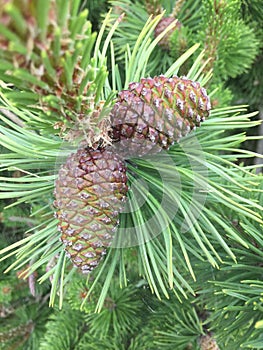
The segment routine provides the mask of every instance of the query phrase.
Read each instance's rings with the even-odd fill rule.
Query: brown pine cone
[[[118,216],[125,202],[127,190],[127,181],[125,164],[116,154],[111,151],[104,149],[100,149],[94,150],[86,148],[79,150],[68,157],[65,164],[61,166],[55,186],[55,200],[54,204],[57,209],[57,217],[59,221],[58,227],[61,232],[61,241],[64,243],[67,254],[75,265],[84,273],[88,273],[96,267],[101,259],[106,253],[106,248],[110,246],[113,238],[113,234],[118,224]]]
[[[210,101],[206,91],[199,83],[183,77],[180,78],[176,76],[169,78],[162,76],[157,76],[153,78],[144,78],[138,83],[130,83],[128,90],[124,90],[119,93],[118,99],[113,108],[110,114],[112,127],[111,136],[119,153],[122,153],[126,157],[142,156],[151,153],[156,153],[162,149],[168,149],[176,141],[178,141],[192,130],[199,126],[202,121],[208,116],[211,108]]]

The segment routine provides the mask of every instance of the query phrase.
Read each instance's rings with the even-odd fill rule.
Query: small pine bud
[[[160,3],[160,1],[156,0],[145,0],[145,7],[147,11],[148,14],[151,15],[156,16],[162,13],[163,11],[163,9]]]
[[[200,339],[200,349],[203,350],[220,350],[218,346],[216,341],[211,335],[207,334],[208,335],[203,335]]]
[[[170,39],[175,30],[178,30],[181,26],[180,22],[178,20],[174,28],[170,29],[158,43],[158,44],[163,50],[168,51],[170,50]],[[163,17],[159,22],[156,27],[154,31],[154,34],[155,38],[159,36],[171,23],[175,21],[175,18],[171,17]]]

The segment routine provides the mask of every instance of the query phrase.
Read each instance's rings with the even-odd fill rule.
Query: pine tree
[[[2,0],[0,4],[0,198],[1,252],[0,311],[0,349],[65,350],[73,349],[144,350],[168,349],[189,350],[263,348],[262,326],[262,242],[263,176],[256,172],[260,165],[248,165],[246,160],[263,157],[242,147],[253,139],[246,132],[260,125],[256,112],[248,111],[245,105],[230,105],[230,100],[239,94],[235,86],[256,60],[259,49],[259,34],[249,18],[257,13],[257,6],[247,1],[161,1],[149,0],[132,2],[128,0],[84,2],[77,0],[22,1]],[[95,10],[102,14],[101,22],[95,14]],[[103,14],[108,5],[111,10]]]

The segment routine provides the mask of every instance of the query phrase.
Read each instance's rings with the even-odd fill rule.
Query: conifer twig
[[[25,123],[16,115],[9,110],[4,108],[0,108],[0,113],[1,113],[7,117],[9,119],[19,126],[21,127],[25,127]]]
[[[261,125],[260,123],[258,134],[263,137],[263,106],[261,106],[259,112],[259,120],[261,120]],[[263,162],[262,158],[258,157],[255,160],[255,164],[257,165],[261,165],[261,167],[257,168],[257,171],[258,173],[263,172]],[[258,139],[257,146],[257,154],[263,154],[263,138],[259,140]]]

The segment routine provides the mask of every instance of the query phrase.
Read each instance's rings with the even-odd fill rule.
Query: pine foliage
[[[247,13],[258,22],[260,17],[258,1],[152,1],[109,1],[110,11],[101,22],[94,23],[100,32],[95,33],[90,21],[94,19],[94,8],[108,6],[104,1],[84,3],[79,0],[36,2],[0,1],[0,107],[0,200],[0,224],[3,231],[1,246],[1,269],[5,272],[0,282],[0,344],[2,349],[41,350],[64,349],[153,350],[262,349],[262,280],[263,177],[256,173],[258,165],[245,165],[244,161],[263,156],[242,148],[243,144],[261,137],[251,137],[246,134],[259,124],[256,112],[249,112],[246,105],[228,106],[233,92],[224,87],[229,78],[238,77],[250,68],[259,52],[259,32],[245,18]],[[54,214],[54,186],[60,165],[64,163],[67,156],[80,147],[107,147],[111,142],[109,113],[116,102],[117,92],[128,88],[129,83],[162,73],[167,77],[184,75],[206,87],[214,105],[211,114],[202,126],[177,142],[167,151],[141,157],[134,156],[126,161],[129,191],[126,208],[119,216],[120,222],[111,247],[107,249],[107,255],[90,275],[84,277],[71,264],[59,239],[58,221]],[[153,34],[161,19],[170,15],[181,23],[181,28],[175,20],[157,37]],[[159,43],[171,30],[170,51],[163,51]]]
[[[41,132],[58,134],[66,136],[69,128],[74,128],[67,137],[71,138],[71,133],[83,132],[83,120],[86,115],[91,116],[84,121],[86,129],[92,128],[93,134],[97,133],[92,125],[96,124],[98,129],[102,111],[105,101],[100,99],[103,86],[107,76],[107,69],[102,55],[98,63],[98,40],[95,55],[93,50],[96,39],[96,33],[92,31],[90,22],[86,18],[88,13],[86,9],[78,13],[80,0],[61,2],[48,1],[44,4],[40,1],[35,2],[32,6],[29,0],[22,3],[9,2],[1,5],[1,16],[8,26],[1,25],[1,53],[0,60],[1,64],[0,75],[5,96],[17,105],[26,108],[37,114],[37,118],[26,121]],[[90,133],[90,137],[97,137]],[[12,90],[12,85],[17,88]]]
[[[71,309],[69,305],[65,305],[64,310],[55,310],[49,319],[46,324],[46,331],[44,336],[42,337],[39,348],[41,350],[48,350],[46,349],[55,350],[60,349],[62,350],[75,349],[77,344],[78,344],[80,335],[85,331],[85,325],[83,317],[83,314],[78,311]]]
[[[22,280],[23,270],[10,273],[2,278],[0,284],[0,341],[0,349],[24,349],[33,350],[39,348],[40,340],[45,331],[45,324],[51,312],[51,311],[46,305],[46,301],[48,298],[48,289],[46,284],[40,287],[36,283],[36,274],[32,275],[26,280]]]
[[[146,13],[149,9],[153,10],[148,0],[144,2],[138,0],[132,3],[128,0],[113,0],[109,3],[115,8],[125,13],[124,20],[120,24],[117,30],[118,35],[115,42],[116,52],[120,60],[123,61],[127,35],[129,44],[132,48],[149,14],[158,19],[158,15],[164,18],[173,18],[179,22],[181,26],[175,28],[172,24],[160,35],[159,42],[162,37],[172,30],[172,34],[169,36],[170,46],[170,51],[163,50],[157,44],[152,57],[154,58],[149,66],[149,76],[152,72],[163,73],[171,64],[173,59],[177,58],[188,48],[196,42],[200,43],[200,50],[205,49],[204,62],[206,59],[210,61],[206,66],[206,70],[213,69],[213,77],[210,83],[214,87],[224,83],[224,89],[226,89],[225,83],[229,78],[242,77],[251,67],[256,58],[259,53],[260,45],[260,37],[258,34],[258,24],[254,25],[253,22],[256,15],[249,21],[245,21],[242,16],[242,11],[246,11],[252,13],[256,12],[257,4],[247,4],[240,0],[222,1],[176,1],[173,8],[171,1],[160,1],[155,2],[157,7],[163,11]],[[189,68],[190,60],[182,69],[182,73],[185,74]],[[228,105],[232,97],[228,91],[225,96]],[[216,98],[215,105],[221,102],[220,99]],[[223,92],[217,96],[224,96]],[[262,11],[259,10],[259,18]],[[113,13],[113,18],[117,17]],[[224,106],[224,104],[219,104],[219,106]],[[232,93],[236,93],[234,89]]]

